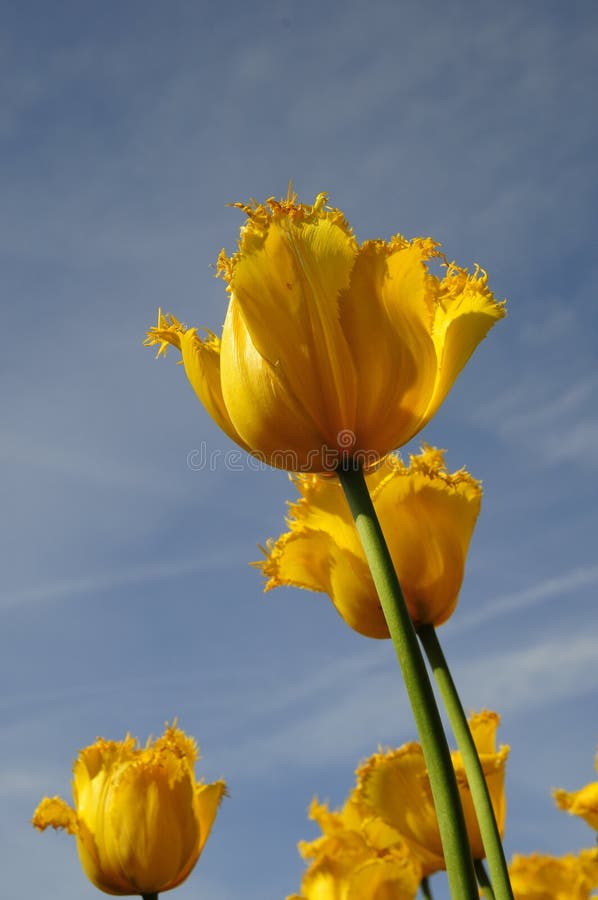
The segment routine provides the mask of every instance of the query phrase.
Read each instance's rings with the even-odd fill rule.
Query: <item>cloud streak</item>
[[[483,609],[470,611],[467,616],[453,625],[456,635],[494,620],[512,614],[519,614],[526,610],[556,598],[566,603],[572,593],[581,589],[598,585],[598,564],[589,564],[577,567],[562,575],[545,579],[526,589],[488,601]]]
[[[44,602],[65,600],[71,597],[111,590],[132,585],[137,585],[156,580],[169,580],[184,577],[188,575],[228,568],[235,559],[235,550],[230,548],[212,554],[207,558],[167,562],[150,563],[124,568],[116,572],[90,574],[81,577],[43,584],[36,587],[0,594],[0,609],[7,609],[21,605],[35,604]],[[240,550],[238,556],[240,561],[246,562],[244,554]]]

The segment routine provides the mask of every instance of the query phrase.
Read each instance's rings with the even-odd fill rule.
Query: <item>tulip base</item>
[[[339,468],[337,472],[355,522],[393,642],[410,700],[428,771],[445,859],[451,895],[456,900],[478,900],[479,896],[473,866],[465,822],[451,757],[425,663],[384,536],[371,499],[362,469],[348,466]]]

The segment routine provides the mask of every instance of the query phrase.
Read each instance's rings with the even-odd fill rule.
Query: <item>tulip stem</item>
[[[420,884],[421,892],[425,900],[433,900],[433,896],[429,882],[428,877],[424,877]]]
[[[482,860],[474,860],[474,866],[482,897],[486,900],[495,900],[495,895],[493,890]]]
[[[143,900],[158,900],[158,894],[156,891],[155,893],[143,894],[141,895],[142,899]]]
[[[478,754],[459,695],[433,625],[421,625],[417,631],[432,670],[452,728],[458,748],[460,752],[471,793],[495,894],[483,894],[489,897],[496,896],[496,900],[514,900],[499,829],[496,820],[486,780]],[[477,862],[473,864],[482,888]],[[490,883],[483,867],[480,863],[489,887]]]
[[[415,719],[429,776],[444,854],[451,895],[455,900],[478,900],[479,895],[475,877],[464,817],[449,749],[423,655],[402,593],[397,575],[361,469],[339,467],[337,472],[357,528],[386,620],[403,676]]]

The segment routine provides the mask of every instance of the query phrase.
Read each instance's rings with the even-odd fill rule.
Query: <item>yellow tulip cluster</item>
[[[298,845],[300,855],[310,863],[302,878],[301,895],[292,895],[286,900],[414,900],[423,880],[446,867],[429,783],[420,744],[413,742],[396,749],[377,753],[360,765],[356,772],[356,784],[342,809],[333,813],[316,799],[312,803],[308,816],[319,825],[323,836]],[[527,856],[515,854],[508,869],[515,900],[589,900],[598,885],[598,849],[594,848],[558,857],[536,853]],[[479,751],[501,833],[504,829],[506,813],[504,778],[509,747],[495,748],[495,732],[500,720],[496,713],[484,711],[470,717],[470,726]],[[472,853],[475,859],[483,859],[485,854],[460,755],[456,750],[452,755],[464,809]],[[597,782],[573,794],[554,791],[558,806],[572,812],[575,801],[583,794],[582,808],[574,812],[589,822],[585,800],[594,805],[591,813],[596,816]]]
[[[258,567],[266,579],[266,589],[287,585],[327,594],[345,623],[368,638],[393,638],[417,721],[421,741],[376,753],[358,767],[355,786],[342,809],[336,813],[314,799],[310,812],[323,835],[298,847],[308,864],[297,900],[412,900],[430,876],[446,868],[449,880],[470,879],[464,898],[477,891],[472,863],[486,859],[498,887],[495,900],[586,900],[598,881],[598,852],[556,858],[515,856],[511,865],[512,894],[501,845],[506,813],[504,782],[509,747],[496,747],[497,713],[484,711],[471,716],[468,726],[460,702],[455,733],[460,750],[449,754],[433,694],[418,691],[427,675],[417,636],[428,654],[437,652],[429,636],[455,612],[482,495],[481,484],[464,469],[449,473],[442,450],[426,445],[406,463],[393,453],[421,431],[441,405],[474,350],[505,311],[489,289],[485,272],[476,267],[473,273],[448,262],[432,238],[357,241],[344,215],[320,193],[312,205],[301,204],[289,189],[287,199],[237,205],[246,216],[236,253],[219,255],[218,274],[225,280],[229,301],[221,337],[186,326],[161,311],[145,342],[163,356],[170,345],[179,350],[188,380],[210,416],[235,443],[267,464],[290,471],[300,498],[290,505],[286,533],[266,543]],[[32,820],[36,829],[63,828],[75,836],[85,875],[102,891],[116,895],[138,895],[150,900],[182,883],[194,868],[210,833],[226,785],[196,781],[197,745],[175,725],[143,749],[131,736],[120,742],[101,740],[81,751],[74,765],[73,807],[57,797],[43,799]],[[555,792],[559,806],[598,825],[598,784],[573,793]],[[451,820],[437,812],[453,785]],[[430,748],[444,755],[444,773],[429,764]],[[457,836],[452,855],[445,851],[447,836]]]

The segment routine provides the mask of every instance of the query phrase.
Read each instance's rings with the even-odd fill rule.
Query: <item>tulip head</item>
[[[100,890],[113,895],[130,895],[159,893],[175,887],[187,878],[197,861],[212,827],[219,803],[225,791],[224,781],[207,784],[195,781],[194,766],[198,753],[196,743],[176,726],[168,727],[162,737],[142,748],[129,736],[122,742],[100,740],[80,752],[73,769],[73,808],[57,797],[43,799],[33,816],[33,825],[41,831],[48,827],[63,828],[76,836],[80,861],[87,877]]]
[[[395,566],[411,617],[415,624],[442,624],[454,612],[463,578],[467,551],[481,504],[481,485],[463,469],[453,474],[447,472],[442,451],[424,445],[421,455],[411,456],[409,467],[396,457],[387,457],[378,469],[367,476],[367,484]],[[368,637],[387,638],[389,632],[354,522],[342,489],[337,479],[297,475],[293,479],[302,499],[290,506],[289,531],[263,548],[266,559],[256,564],[267,578],[266,589],[287,585],[327,593],[339,613],[352,628]]]
[[[319,194],[313,205],[301,204],[290,193],[287,199],[252,205],[236,204],[247,215],[236,254],[221,253],[217,272],[224,278],[230,297],[221,342],[209,333],[205,340],[172,317],[159,316],[158,325],[148,333],[146,345],[159,345],[159,355],[171,344],[180,348],[187,376],[201,401],[220,427],[238,444],[272,466],[302,472],[331,472],[348,459],[377,461],[415,436],[436,412],[473,351],[504,312],[504,305],[495,301],[482,269],[472,273],[447,262],[432,238],[407,240],[398,234],[389,241],[375,240],[359,245],[343,213],[327,205],[327,194]],[[430,272],[430,260],[445,266],[443,278]]]
[[[365,897],[375,900],[414,900],[422,877],[420,864],[410,851],[406,843],[398,833],[358,803],[354,791],[340,811],[330,811],[326,805],[314,800],[311,805],[309,815],[321,827],[322,835],[314,840],[298,844],[300,853],[310,864],[302,879],[302,897],[296,896],[287,900],[361,900]]]
[[[518,855],[514,856],[509,867],[509,874],[515,900],[588,900],[594,895],[593,890],[598,887],[598,849],[583,850],[577,855],[569,854],[558,858],[534,853],[528,856]]]
[[[364,806],[401,834],[423,867],[424,876],[446,868],[430,784],[422,749],[419,743],[413,742],[396,749],[375,754],[358,770],[358,798]],[[501,836],[504,832],[505,814],[504,777],[509,748],[502,745],[497,751],[495,745],[495,733],[500,720],[496,713],[484,711],[470,716],[469,724],[488,786],[492,804]],[[483,859],[485,854],[471,795],[460,753],[454,750],[451,755],[463,808],[473,859]]]
[[[589,784],[577,791],[570,792],[560,789],[553,790],[553,795],[559,808],[582,818],[593,829],[598,830],[598,782],[594,782]],[[598,755],[596,758],[596,767],[598,770]]]

